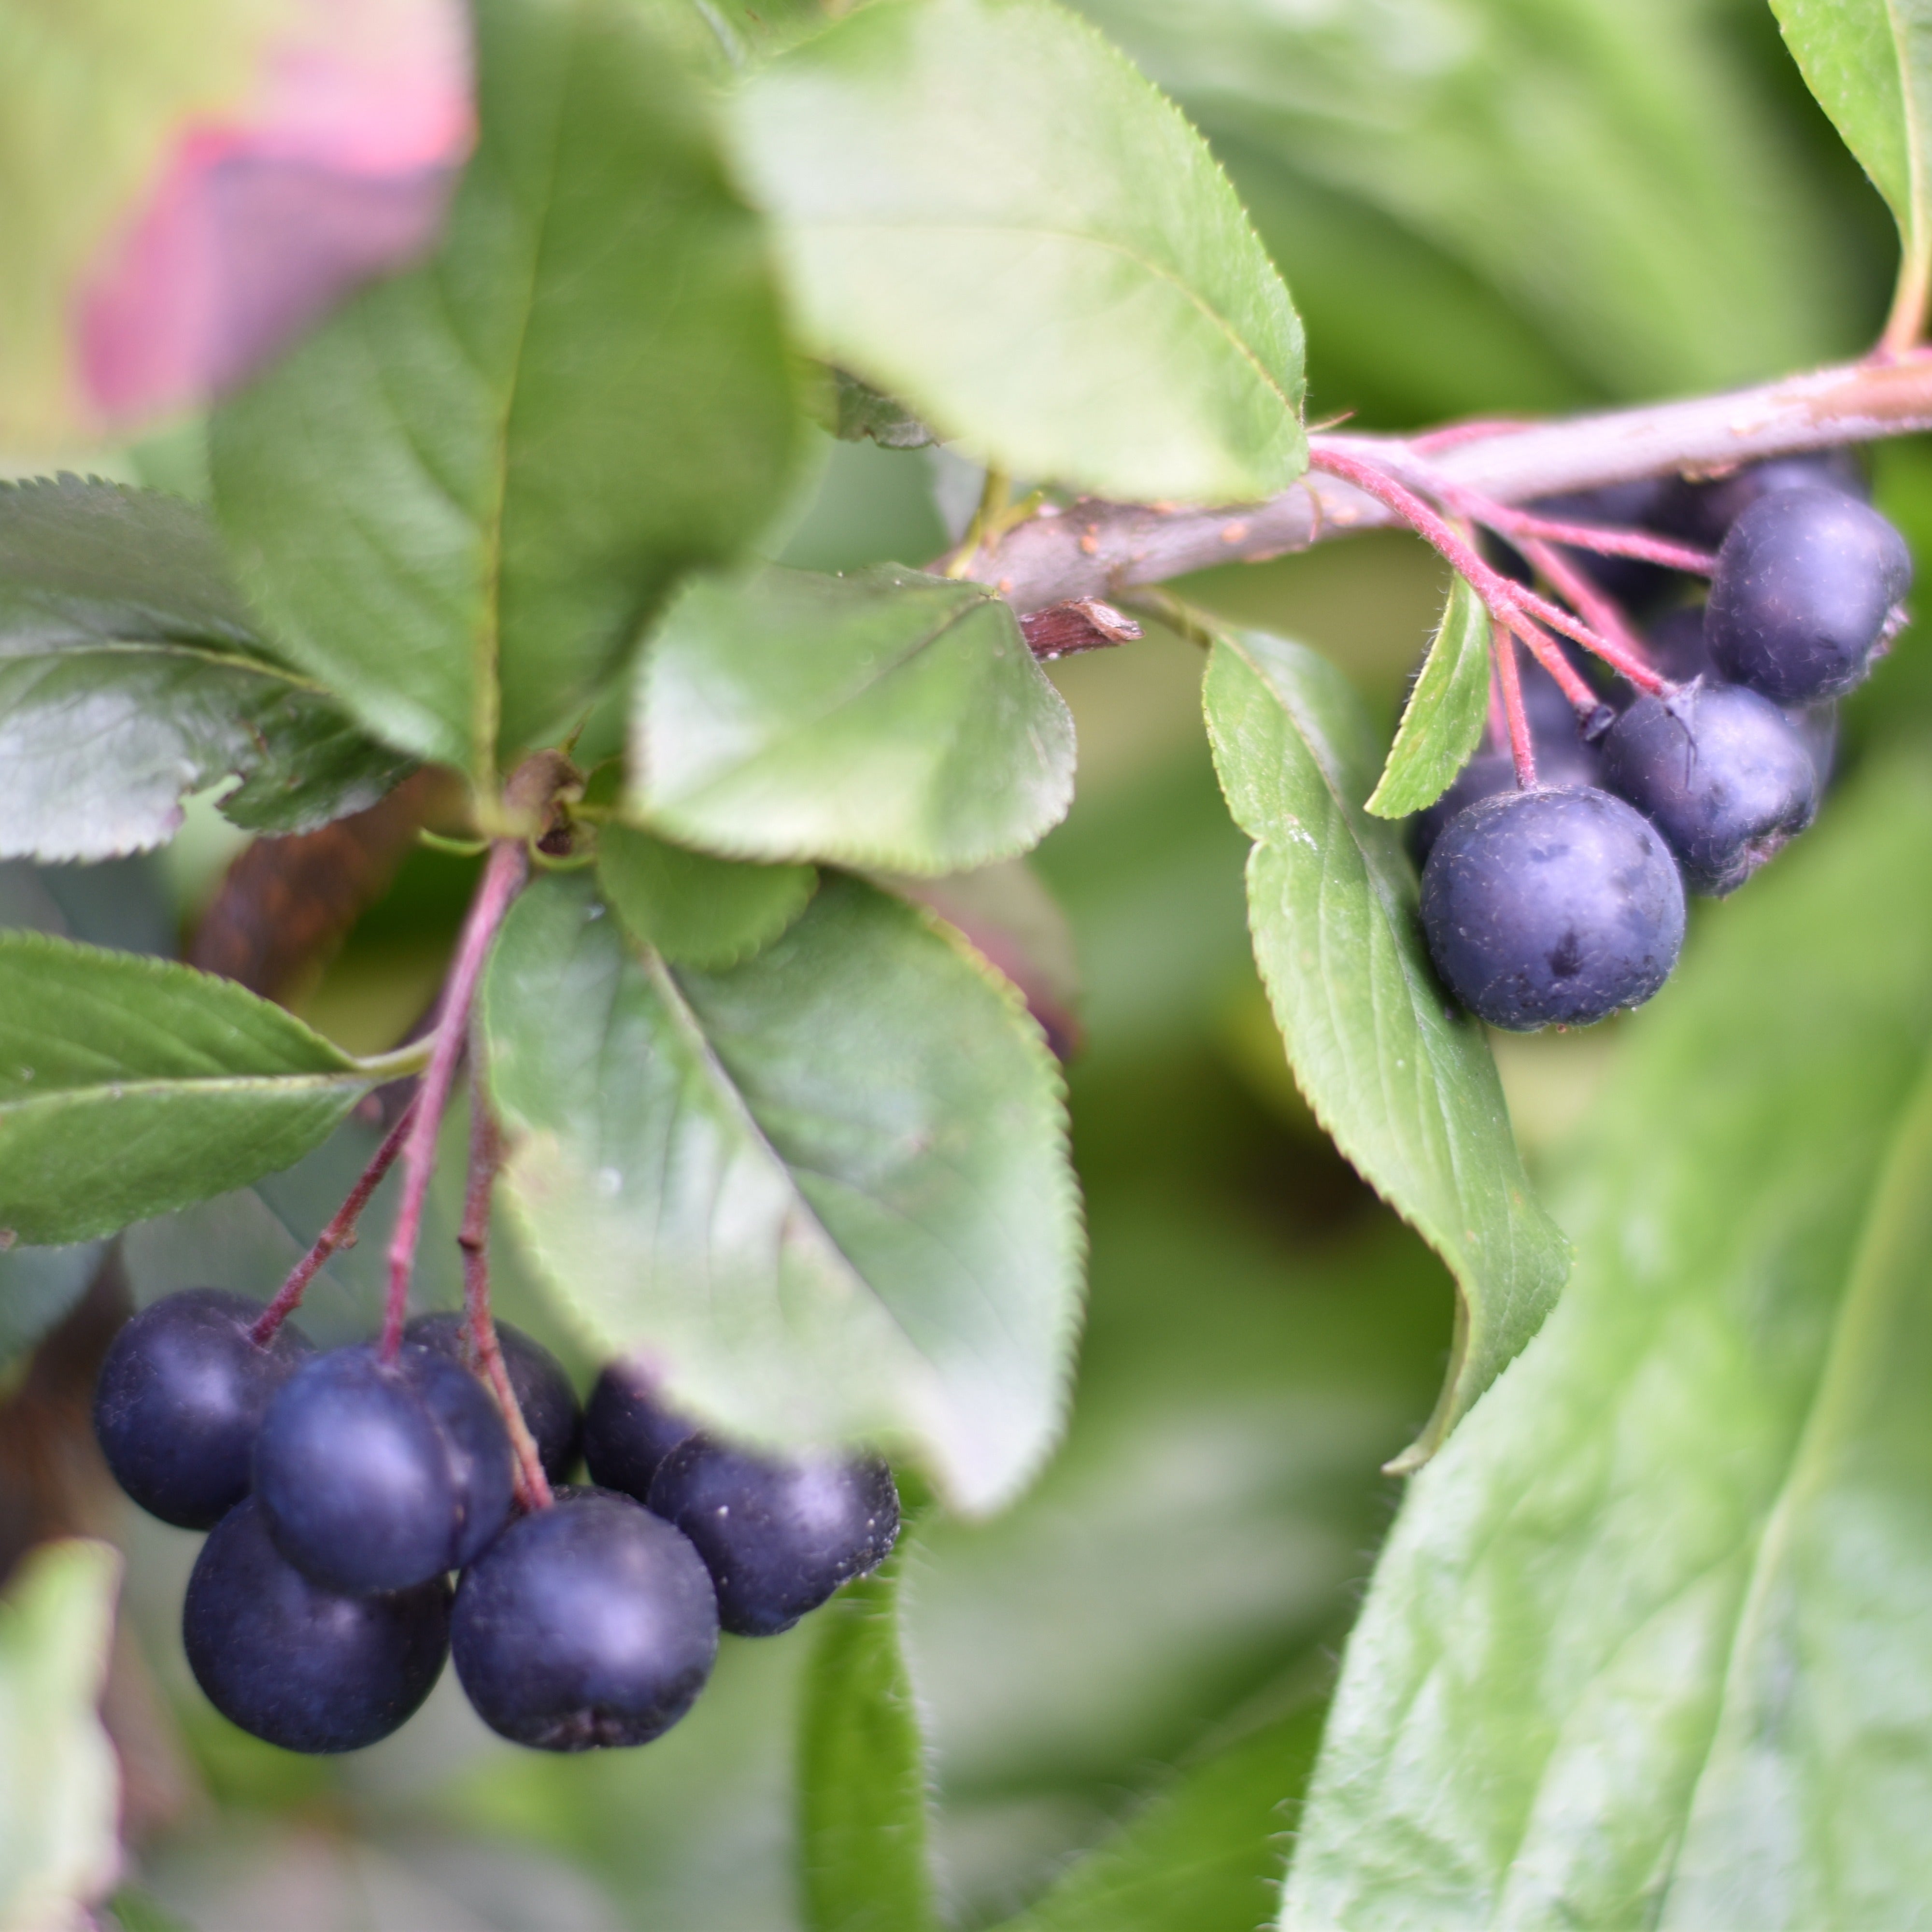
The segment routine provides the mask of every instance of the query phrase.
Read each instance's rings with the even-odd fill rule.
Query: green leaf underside
[[[1396,827],[1363,810],[1378,752],[1365,712],[1340,673],[1309,650],[1250,632],[1216,640],[1206,683],[1204,705],[1217,767],[1235,820],[1256,842],[1246,875],[1256,956],[1299,1085],[1343,1154],[1449,1264],[1460,1290],[1455,1341],[1442,1396],[1421,1438],[1392,1468],[1412,1468],[1427,1457],[1543,1322],[1568,1271],[1568,1244],[1533,1198],[1516,1148],[1493,1063],[1479,1024],[1455,1010],[1433,978],[1420,932],[1414,877]]]
[[[29,1244],[62,1244],[86,1239],[229,1190],[290,1164],[324,1139],[373,1081],[368,1072],[289,1014],[230,982],[179,966],[29,933],[0,932],[0,1225]]]
[[[222,802],[224,812],[248,830],[280,832],[306,830],[374,802],[404,773],[407,762],[363,735],[326,694],[277,662],[232,592],[212,526],[196,509],[161,494],[64,477],[0,488],[0,856],[89,861],[153,848],[173,836],[185,794],[232,774],[244,782]]]
[[[1271,0],[1079,0],[1087,14],[1210,132],[1380,209],[1493,286],[1594,383],[1633,398],[1754,382],[1845,350],[1866,321],[1822,262],[1844,262],[1814,177],[1784,118],[1767,110],[1756,51],[1744,52],[1722,11],[1676,0],[1377,0],[1376,5],[1286,5]],[[1289,232],[1290,272],[1307,245]],[[1416,286],[1408,281],[1387,298],[1407,305]]]
[[[1393,820],[1433,805],[1451,784],[1480,740],[1487,713],[1490,687],[1490,624],[1486,612],[1465,578],[1454,578],[1443,615],[1408,699],[1379,782],[1364,808],[1371,814]]]
[[[0,1924],[26,1931],[86,1923],[85,1908],[111,1884],[118,1862],[117,1818],[119,1782],[113,1748],[97,1713],[107,1669],[120,1560],[106,1544],[76,1540],[44,1544],[27,1556],[0,1605]]]
[[[1044,0],[883,0],[770,64],[738,96],[732,126],[753,194],[775,217],[800,323],[814,346],[1005,470],[1136,500],[1238,500],[1283,488],[1304,467],[1302,341],[1293,307],[1224,176],[1181,116],[1092,29]]]
[[[1078,1306],[1081,1235],[1056,1068],[1011,994],[914,909],[850,878],[826,878],[802,917],[776,944],[725,974],[674,968],[632,944],[581,878],[556,877],[532,888],[512,910],[485,980],[483,1008],[491,1086],[513,1140],[504,1188],[528,1247],[557,1291],[608,1351],[642,1352],[664,1372],[671,1399],[734,1432],[775,1442],[884,1437],[914,1450],[962,1508],[988,1510],[1011,1496],[1040,1463],[1059,1428]]]
[[[1923,277],[1932,258],[1932,220],[1928,220],[1928,200],[1932,198],[1932,5],[1925,0],[1771,0],[1784,38],[1806,82],[1888,206],[1898,224],[1910,272]]]
[[[908,1543],[903,1532],[899,1547],[880,1570],[844,1589],[824,1612],[805,1685],[798,1768],[800,1868],[808,1932],[937,1932],[939,1926],[927,1850],[930,1803],[926,1749],[902,1644],[898,1598]]]
[[[1410,1491],[1356,1628],[1301,1834],[1285,1922],[1293,1928],[1384,1924],[1793,1928],[1916,1924],[1932,1886],[1932,784],[1921,762],[1874,770],[1812,836],[1702,931],[1673,987],[1634,1036],[1578,1149],[1569,1222],[1578,1232],[1578,1272],[1546,1329]],[[1869,944],[1870,908],[1883,905],[1886,944]]]
[[[1322,1712],[1315,1706],[1274,1718],[1179,1774],[1114,1834],[1071,1866],[1033,1906],[1001,1926],[999,1932],[1248,1932],[1264,1923],[1278,1893],[1290,1822],[1282,1794],[1295,1786],[1315,1751]]]
[[[296,657],[390,743],[487,775],[497,758],[566,728],[622,665],[644,622],[681,569],[734,556],[782,499],[798,430],[792,382],[759,225],[725,182],[710,131],[704,86],[661,40],[644,11],[612,0],[484,0],[478,16],[482,141],[459,193],[442,250],[428,266],[364,293],[214,421],[212,458],[218,502],[250,584]]]
[[[1026,850],[1066,814],[1072,793],[1076,748],[1071,714],[1028,649],[1010,606],[984,588],[885,564],[842,577],[774,568],[747,580],[696,584],[676,604],[645,654],[632,731],[631,811],[670,838],[734,856],[776,860],[823,860],[932,874],[962,870]]]
[[[669,963],[716,970],[729,967],[776,940],[800,915],[816,888],[817,874],[810,866],[758,865],[722,860],[669,844],[633,828],[610,824],[599,832],[597,867],[600,888],[634,940],[660,954]]]

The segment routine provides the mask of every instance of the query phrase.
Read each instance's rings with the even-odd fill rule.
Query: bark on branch
[[[1413,438],[1341,434],[1314,440],[1372,460],[1412,483],[1432,476],[1506,504],[1670,472],[1720,473],[1748,460],[1932,428],[1932,351],[1918,350],[1895,361],[1840,365],[1740,392],[1548,422],[1509,424]],[[969,574],[995,587],[1024,614],[1076,598],[1108,596],[1226,562],[1263,560],[1397,520],[1379,502],[1335,476],[1310,472],[1280,496],[1258,504],[1215,508],[1122,505],[1088,500],[1038,514],[1008,531],[973,559]]]

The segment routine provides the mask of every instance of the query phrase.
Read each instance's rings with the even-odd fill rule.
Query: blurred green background
[[[1249,958],[1241,899],[1244,844],[1221,808],[1198,718],[1198,652],[1154,627],[1142,642],[1057,668],[1081,735],[1079,800],[1034,862],[1064,911],[1081,966],[1082,1043],[1069,1075],[1092,1245],[1090,1304],[1066,1443],[1031,1496],[991,1524],[928,1523],[909,1580],[911,1661],[933,1741],[942,1883],[960,1926],[995,1923],[1199,1753],[1282,1716],[1282,1829],[1316,1738],[1331,1666],[1398,1492],[1378,1471],[1428,1414],[1448,1344],[1448,1277],[1336,1157],[1294,1090]],[[1283,270],[1309,328],[1312,420],[1344,412],[1376,428],[1582,406],[1754,377],[1860,347],[1882,315],[1894,252],[1883,211],[1810,103],[1756,0],[1340,0],[1325,8],[1095,0],[1088,10],[1178,95],[1214,140]],[[790,1864],[793,1720],[811,1626],[760,1644],[728,1639],[713,1686],[682,1726],[646,1751],[561,1761],[519,1752],[487,1735],[448,1682],[397,1738],[345,1761],[303,1761],[248,1741],[208,1711],[188,1681],[175,1624],[195,1541],[126,1510],[111,1523],[130,1553],[129,1620],[112,1703],[137,1830],[124,1922],[226,1928],[781,1932],[798,1924]],[[1297,636],[1336,658],[1390,718],[1444,588],[1434,558],[1405,537],[1377,533],[1182,586],[1215,611]],[[977,474],[956,455],[830,443],[773,550],[814,568],[932,558],[974,499]],[[266,1293],[340,1197],[373,1138],[356,1126],[291,1174],[127,1237],[124,1262],[140,1299],[204,1280]],[[465,861],[422,850],[301,1002],[310,1019],[355,1049],[387,1046],[420,1013],[439,978],[470,877]],[[0,920],[160,950],[190,925],[238,845],[226,824],[201,808],[166,854],[82,875],[0,867]],[[1512,1112],[1534,1170],[1550,1171],[1628,1029],[1499,1042]],[[370,1322],[382,1203],[361,1246],[331,1266],[304,1318],[320,1340]],[[1911,639],[1850,709],[1846,760],[1932,697]],[[1881,453],[1880,501],[1914,538],[1932,534],[1932,454],[1907,443]],[[191,431],[92,466],[196,494],[200,464]],[[504,1310],[591,1371],[538,1292],[506,1268]],[[16,1256],[9,1289],[58,1303],[74,1272]],[[428,1299],[454,1303],[453,1250],[431,1230]],[[1264,1892],[1226,1906],[1225,1932],[1243,1932],[1268,1906]]]

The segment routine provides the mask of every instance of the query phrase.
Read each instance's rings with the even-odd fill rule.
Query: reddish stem
[[[413,1097],[386,1136],[344,1202],[291,1273],[249,1334],[256,1346],[266,1347],[300,1304],[310,1282],[335,1251],[354,1244],[357,1222],[400,1151],[418,1104]]]
[[[478,1057],[472,1042],[471,1054],[470,1157],[464,1216],[458,1239],[463,1256],[466,1316],[470,1339],[501,1411],[512,1444],[517,1499],[525,1510],[548,1508],[554,1501],[537,1445],[527,1426],[508,1373],[491,1313],[488,1256],[491,1198],[501,1160],[500,1135],[478,1078]]]
[[[381,1348],[382,1359],[393,1362],[399,1352],[422,1214],[434,1168],[437,1136],[464,1047],[476,986],[492,939],[508,906],[523,884],[527,868],[527,855],[520,841],[502,840],[494,844],[461,932],[446,986],[434,1044],[401,1151],[404,1183],[388,1253],[389,1282]]]
[[[1642,531],[1614,526],[1586,525],[1550,519],[1505,506],[1464,491],[1447,492],[1460,511],[1480,523],[1507,535],[1558,543],[1598,554],[1634,559],[1688,574],[1709,576],[1716,567],[1716,558],[1711,554],[1654,537]]]
[[[1535,427],[1534,421],[1526,418],[1490,418],[1472,419],[1451,424],[1408,438],[1408,448],[1419,452],[1431,452]]]
[[[1588,718],[1603,706],[1601,695],[1584,680],[1558,644],[1530,620],[1517,614],[1507,627],[1528,647],[1536,662],[1551,676],[1580,718]]]
[[[1586,573],[1574,566],[1550,544],[1537,539],[1523,538],[1520,544],[1525,557],[1575,608],[1594,634],[1596,652],[1640,688],[1655,694],[1664,688],[1664,681],[1652,665],[1644,646],[1629,628],[1616,604],[1592,583]]]
[[[1526,790],[1536,788],[1538,779],[1532,735],[1521,691],[1516,638],[1512,632],[1505,631],[1496,636],[1494,658],[1519,787]]]
[[[1492,660],[1492,674],[1490,686],[1486,728],[1490,748],[1500,752],[1508,743],[1508,721],[1503,706],[1499,683],[1495,675]]]

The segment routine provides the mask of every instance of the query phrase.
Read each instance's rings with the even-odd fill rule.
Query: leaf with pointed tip
[[[111,1885],[120,1861],[117,1820],[120,1782],[115,1751],[98,1714],[107,1670],[121,1562],[113,1549],[96,1540],[68,1540],[44,1544],[25,1558],[0,1606],[0,1924],[26,1932],[86,1924],[87,1910]]]
[[[1784,37],[1807,83],[1888,205],[1898,224],[1904,259],[1900,281],[1917,290],[1922,305],[1932,272],[1932,6],[1925,0],[1771,0]]]
[[[1550,1324],[1408,1493],[1352,1636],[1298,1840],[1284,1923],[1292,1928],[1366,1924],[1736,1927],[1907,1926],[1923,1918],[1932,1868],[1924,1820],[1932,1762],[1932,780],[1917,749],[1869,768],[1810,837],[1696,934],[1674,983],[1632,1030],[1576,1152],[1565,1220],[1577,1233],[1578,1270]]]
[[[1486,716],[1490,682],[1490,624],[1486,610],[1465,578],[1454,578],[1442,617],[1408,700],[1380,780],[1364,809],[1379,817],[1399,819],[1435,802],[1453,782],[1480,741]]]
[[[962,1508],[988,1510],[1011,1496],[1040,1464],[1059,1429],[1078,1302],[1080,1230],[1057,1070],[1012,993],[914,909],[850,878],[826,877],[802,916],[773,944],[727,972],[676,968],[634,943],[580,875],[557,874],[527,890],[507,918],[484,980],[482,1009],[490,1085],[512,1140],[503,1192],[538,1267],[608,1353],[643,1353],[662,1370],[669,1400],[731,1432],[781,1444],[885,1437],[912,1448]]]
[[[232,984],[181,966],[29,933],[0,932],[0,1225],[31,1244],[79,1241],[236,1187],[292,1162],[325,1138],[362,1094],[395,1070],[356,1061],[279,1008]]]
[[[842,1590],[824,1612],[806,1684],[799,1749],[799,1862],[808,1932],[937,1932],[940,1925],[927,1848],[931,1804],[926,1749],[902,1643],[898,1591],[907,1558],[908,1533],[902,1533],[898,1548],[877,1572]]]
[[[277,661],[232,590],[213,529],[199,510],[160,494],[63,476],[60,479],[0,486],[0,856],[93,860],[154,848],[174,835],[187,794],[232,775],[243,781],[220,802],[226,816],[250,830],[289,832],[309,830],[374,802],[407,771],[409,762],[364,735],[326,694]]]
[[[292,658],[334,691],[386,742],[490,778],[498,760],[568,728],[619,670],[656,606],[684,568],[734,556],[782,500],[799,428],[793,382],[760,224],[728,182],[711,126],[709,88],[642,9],[620,0],[484,0],[477,10],[482,134],[437,256],[423,268],[365,292],[214,421],[212,452],[216,501],[249,584]]]
[[[775,220],[802,328],[816,351],[904,401],[918,416],[1006,470],[1131,499],[1231,502],[1284,488],[1305,466],[1301,331],[1285,289],[1206,144],[1168,101],[1088,26],[1045,0],[880,0],[768,64],[736,97],[732,125],[749,184]]]
[[[1459,1285],[1456,1331],[1444,1392],[1421,1437],[1391,1468],[1411,1469],[1425,1460],[1544,1322],[1568,1269],[1568,1244],[1534,1198],[1513,1138],[1494,1064],[1478,1022],[1456,1010],[1434,978],[1420,931],[1415,878],[1395,826],[1364,811],[1378,752],[1364,710],[1340,673],[1310,650],[1282,639],[1250,632],[1217,638],[1204,689],[1207,717],[1220,779],[1237,823],[1256,841],[1247,868],[1254,952],[1299,1085],[1342,1152],[1447,1261]]]
[[[671,844],[634,828],[614,824],[602,827],[598,842],[597,871],[602,892],[638,943],[659,953],[668,963],[716,969],[732,965],[776,940],[800,916],[817,886],[817,874],[810,866],[764,865],[723,860]]]
[[[1028,850],[1064,816],[1072,799],[1075,750],[1071,714],[1030,652],[1010,605],[983,586],[884,564],[841,577],[773,567],[749,579],[694,584],[680,599],[645,653],[633,724],[630,810],[641,821],[680,842],[734,856],[776,860],[819,860],[933,874],[964,869]]]

